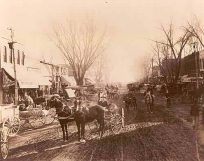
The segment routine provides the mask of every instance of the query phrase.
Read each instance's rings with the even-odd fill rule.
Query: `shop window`
[[[21,65],[20,64],[20,51],[18,50],[17,60],[17,64]]]
[[[204,59],[200,59],[200,69],[204,69]]]
[[[25,61],[25,55],[23,51],[22,53],[21,64],[24,65]]]
[[[13,63],[13,56],[14,48],[12,53],[12,50],[10,50],[10,54],[9,61],[11,63]]]
[[[7,49],[5,45],[4,48],[4,62],[7,62]]]

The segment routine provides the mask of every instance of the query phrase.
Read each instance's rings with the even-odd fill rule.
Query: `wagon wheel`
[[[20,119],[16,117],[15,117],[10,121],[9,126],[9,136],[14,136],[19,132],[20,128]]]
[[[110,125],[111,123],[111,130],[113,134],[117,134],[120,133],[120,132],[122,128],[122,117],[118,114],[116,114],[112,119]]]
[[[1,140],[1,155],[3,159],[6,159],[8,155],[9,151],[8,138],[9,132],[9,128],[5,126],[3,126],[0,136]]]
[[[43,113],[42,116],[35,116],[31,118],[30,117],[29,123],[31,126],[31,127],[35,129],[40,127],[44,125],[45,123],[45,117],[46,117]]]
[[[56,110],[54,108],[50,108],[52,109],[49,109],[49,111],[45,118],[45,124],[47,125],[53,123],[53,122],[55,119],[56,114]]]

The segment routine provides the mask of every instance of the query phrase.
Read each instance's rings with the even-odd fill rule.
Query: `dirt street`
[[[151,114],[147,113],[142,96],[138,94],[138,110],[136,111],[132,109],[129,112],[125,111],[125,126],[120,134],[116,135],[112,135],[106,131],[105,136],[100,140],[94,134],[90,137],[90,131],[87,125],[86,136],[89,138],[85,144],[80,143],[77,141],[76,128],[74,123],[70,123],[69,128],[69,141],[65,143],[62,140],[61,130],[58,125],[53,125],[43,129],[34,130],[22,133],[15,137],[10,139],[11,147],[9,156],[7,160],[12,161],[61,161],[65,160],[76,161],[94,161],[105,160],[109,161],[113,160],[130,161],[136,160],[141,161],[156,160],[154,161],[167,160],[192,161],[196,160],[196,153],[194,141],[195,140],[194,133],[187,127],[174,117],[162,106],[157,102],[154,108],[154,112]],[[120,106],[124,106],[121,98],[114,101]]]

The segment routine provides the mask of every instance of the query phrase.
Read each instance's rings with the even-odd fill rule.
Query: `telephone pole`
[[[199,61],[198,62],[199,58],[199,55],[198,48],[197,44],[198,46],[197,42],[194,42],[193,45],[195,57],[195,66],[196,80],[196,89],[199,89],[199,79],[198,81],[199,77],[199,63],[198,65]]]
[[[40,61],[40,63],[51,66],[52,78],[52,86],[54,83],[54,88],[56,86],[54,76],[55,78],[54,73],[54,68],[57,67],[58,67],[58,66],[51,63],[46,62],[44,61]],[[59,81],[58,83],[59,80],[58,81],[59,75],[59,73],[56,73],[56,78],[57,76],[56,80],[58,84],[57,83],[56,92],[59,93]]]
[[[152,79],[153,77],[153,66],[154,60],[152,56],[151,64],[152,62],[151,68],[152,66]]]
[[[13,41],[14,32],[12,28],[8,28],[8,30],[10,30],[11,34],[10,38],[11,36],[11,40],[12,41],[8,42],[10,50],[11,50],[11,53],[13,57],[14,69],[14,77],[15,81],[14,79],[15,83],[15,102],[14,102],[16,106],[18,103],[18,86],[17,82],[16,69],[16,64],[15,59],[14,48],[13,44],[14,46],[14,43],[18,43]]]

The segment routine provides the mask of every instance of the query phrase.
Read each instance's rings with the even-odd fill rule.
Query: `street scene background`
[[[178,1],[148,0],[141,1],[135,0],[89,0],[85,1],[77,0],[54,0],[50,1],[30,0],[15,0],[11,1],[1,0],[0,5],[0,138],[0,160],[19,161],[41,160],[46,161],[54,160],[87,161],[110,161],[114,160],[129,161],[199,161],[204,160],[204,54],[203,46],[204,27],[203,8],[204,2],[200,0],[182,0]]]

